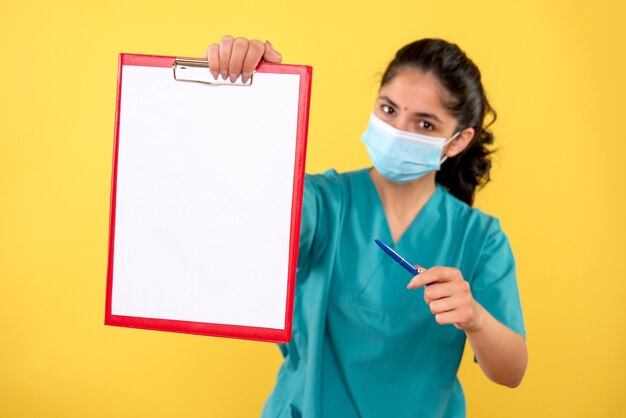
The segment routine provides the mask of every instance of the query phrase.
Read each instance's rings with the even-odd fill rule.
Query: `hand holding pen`
[[[406,287],[411,290],[424,286],[424,298],[435,318],[436,322],[442,325],[447,324],[452,324],[459,329],[469,331],[479,329],[482,322],[482,314],[483,310],[473,297],[469,283],[464,279],[460,270],[448,267],[435,267],[425,270],[417,265],[417,269],[396,252],[378,239],[374,239],[377,245],[386,253],[414,276]]]

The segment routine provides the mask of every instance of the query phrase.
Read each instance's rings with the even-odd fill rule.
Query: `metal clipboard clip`
[[[209,70],[208,61],[199,59],[187,58],[176,58],[172,64],[173,70],[173,76],[176,81],[181,81],[194,82],[212,85],[243,86],[249,86],[253,83],[254,72],[250,77],[245,84],[243,83],[240,74],[234,83],[228,79],[224,80],[221,75],[215,80]]]

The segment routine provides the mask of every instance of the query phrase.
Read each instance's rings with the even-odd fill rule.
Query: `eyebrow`
[[[417,112],[412,115],[419,117],[428,118],[436,121],[440,123],[443,123],[436,115],[428,113],[421,112]],[[397,108],[401,107],[399,106],[392,100],[387,96],[379,96],[379,98],[385,101],[386,101],[393,106]]]

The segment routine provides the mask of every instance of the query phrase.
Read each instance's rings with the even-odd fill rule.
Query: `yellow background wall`
[[[410,1],[382,2],[325,0],[300,2],[282,0],[222,2],[194,1],[1,1],[0,16],[0,417],[256,417],[274,381],[281,356],[272,344],[108,327],[103,326],[111,165],[118,52],[198,56],[224,33],[270,39],[288,63],[313,65],[314,73],[307,170],[314,173],[332,167],[345,171],[370,164],[359,138],[368,120],[380,73],[397,48],[419,37],[441,37],[459,43],[480,66],[490,98],[499,115],[495,128],[499,148],[492,182],[479,196],[476,206],[499,217],[512,242],[519,264],[519,281],[527,325],[530,361],[525,381],[514,391],[489,383],[466,353],[460,373],[466,392],[469,417],[625,417],[626,281],[624,263],[626,248],[625,102],[626,98],[626,3],[622,1]]]

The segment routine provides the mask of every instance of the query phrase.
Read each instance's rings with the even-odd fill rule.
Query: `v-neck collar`
[[[384,225],[384,231],[386,235],[385,239],[387,244],[393,248],[398,248],[402,242],[406,240],[405,236],[411,236],[413,229],[418,229],[423,222],[422,219],[432,219],[430,215],[436,212],[437,204],[440,200],[443,192],[441,184],[435,183],[435,190],[399,238],[397,242],[394,242],[385,210],[381,198],[371,177],[370,173],[371,167],[363,170],[363,176],[370,194],[372,195],[372,200],[377,205],[376,209],[380,211]]]

